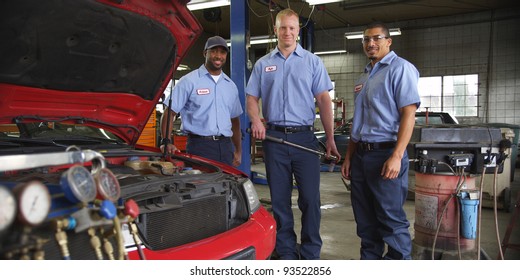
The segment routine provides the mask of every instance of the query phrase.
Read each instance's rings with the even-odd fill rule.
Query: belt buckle
[[[287,134],[292,134],[293,132],[291,127],[284,127],[284,133]]]
[[[218,141],[219,140],[219,136],[214,135],[212,136],[211,136],[214,141]]]
[[[370,143],[365,143],[367,142],[363,143],[362,142],[363,150],[368,151],[374,150],[373,149],[373,145]]]

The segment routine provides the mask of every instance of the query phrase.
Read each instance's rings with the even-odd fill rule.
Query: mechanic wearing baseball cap
[[[173,89],[173,93],[165,92],[166,97],[163,102],[171,111],[173,117],[180,112],[183,130],[188,136],[188,140],[186,149],[187,153],[201,156],[235,166],[240,165],[242,153],[239,116],[244,112],[239,99],[239,94],[237,86],[222,70],[226,62],[229,49],[225,40],[219,36],[209,37],[206,42],[203,53],[206,62],[195,70],[182,77]],[[171,143],[171,131],[166,131],[167,127],[171,129],[175,118],[170,116],[170,124],[167,125],[166,117],[169,112],[166,110],[161,119],[161,134],[163,138],[161,150],[167,149],[168,154],[178,149]],[[171,99],[171,108],[168,107]]]
[[[210,37],[206,42],[204,50],[207,51],[205,50],[211,49],[218,46],[222,47],[228,52],[229,52],[228,45],[227,47],[227,42],[222,37],[218,36],[213,36],[215,37]]]

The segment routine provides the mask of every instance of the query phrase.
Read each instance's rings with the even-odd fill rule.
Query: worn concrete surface
[[[356,234],[356,226],[350,201],[350,193],[341,179],[341,172],[321,172],[321,189],[322,215],[321,232],[323,243],[321,258],[327,260],[354,260],[359,259],[359,252],[360,240]],[[499,252],[499,247],[496,234],[494,212],[492,208],[484,207],[482,211],[482,229],[480,237],[481,259],[497,259]],[[511,183],[513,212],[509,212],[499,209],[497,213],[498,229],[501,242],[514,212],[514,207],[520,187],[520,171],[518,167],[515,172],[515,180]],[[408,200],[404,206],[411,225],[409,229],[413,239],[415,235],[414,229],[415,217],[415,200]],[[264,206],[269,209],[270,196],[268,186],[263,184],[254,184]],[[293,191],[293,206],[295,218],[295,230],[298,237],[300,228],[300,212],[297,206],[297,190]],[[520,251],[507,248],[504,257],[509,260],[520,260]],[[511,235],[510,243],[520,244],[520,220]],[[265,175],[265,167],[262,160],[257,160],[257,163],[251,166],[252,171]],[[463,259],[478,259],[476,242],[475,249],[464,254]],[[457,251],[451,257],[458,259]],[[482,203],[492,205],[492,200],[487,203]],[[448,254],[442,259],[449,258]]]

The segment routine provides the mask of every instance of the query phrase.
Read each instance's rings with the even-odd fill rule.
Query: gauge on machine
[[[93,201],[96,197],[96,185],[94,179],[89,170],[84,167],[80,165],[75,165],[68,170],[62,174],[60,182],[61,186],[66,198],[70,201],[74,203],[82,202],[83,203],[87,203]]]
[[[16,211],[17,205],[16,200],[13,193],[6,187],[0,185],[0,233],[7,229],[11,225],[14,220],[16,216]]]
[[[118,180],[114,174],[110,170],[106,168],[101,168],[100,170],[93,174],[96,182],[98,194],[102,199],[110,200],[110,201],[114,202],[118,200],[120,196],[120,185]]]
[[[18,216],[21,222],[27,225],[34,226],[41,224],[46,218],[51,208],[51,196],[46,186],[42,183],[38,181],[31,181],[19,185],[15,187],[14,192],[17,197],[19,207],[18,212]]]

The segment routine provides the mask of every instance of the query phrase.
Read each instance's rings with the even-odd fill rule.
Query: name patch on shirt
[[[354,89],[355,94],[356,93],[359,93],[363,87],[363,84],[358,84],[360,85],[356,85]]]
[[[197,94],[200,95],[205,95],[210,94],[210,90],[206,88],[207,89],[197,89]]]
[[[265,68],[265,72],[272,72],[277,70],[277,66],[275,65],[271,66],[266,66]]]

